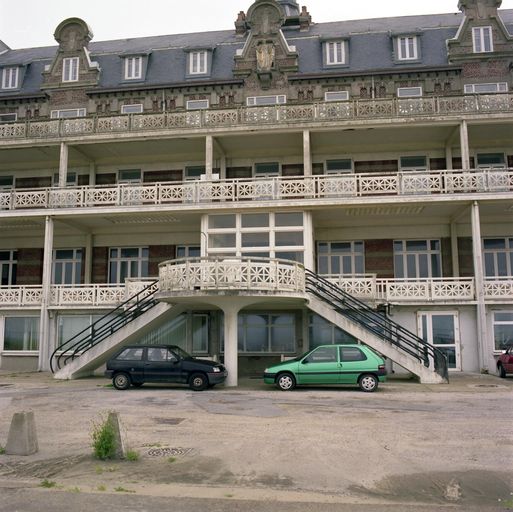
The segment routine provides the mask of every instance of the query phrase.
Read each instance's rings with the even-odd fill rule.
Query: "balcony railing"
[[[445,96],[420,98],[357,100],[342,102],[327,102],[297,105],[286,105],[203,110],[165,113],[104,116],[92,116],[70,119],[57,119],[41,121],[30,121],[0,125],[0,139],[53,138],[120,133],[133,133],[164,130],[204,129],[270,125],[287,125],[293,123],[325,123],[353,120],[362,120],[390,118],[402,118],[500,113],[513,111],[513,94],[493,94],[487,95]]]
[[[476,169],[470,170],[420,171],[305,176],[204,181],[165,182],[142,184],[127,184],[57,188],[15,189],[0,191],[0,210],[50,209],[156,205],[226,203],[272,200],[354,198],[397,196],[435,196],[452,194],[509,192],[513,191],[513,169]]]

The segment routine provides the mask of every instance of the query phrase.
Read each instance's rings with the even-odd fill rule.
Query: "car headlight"
[[[266,368],[264,371],[264,373],[268,373],[269,372],[269,368]]]
[[[221,372],[221,371],[220,367],[213,367],[213,372],[217,373],[220,372]]]

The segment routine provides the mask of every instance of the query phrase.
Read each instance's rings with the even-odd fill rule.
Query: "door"
[[[145,363],[144,378],[146,382],[180,382],[181,378],[182,366],[180,361],[168,348],[156,346],[147,348],[147,358]]]
[[[447,360],[448,370],[461,371],[460,341],[459,322],[458,312],[422,312],[418,314],[418,329],[421,338],[443,352],[446,356]]]
[[[298,366],[298,384],[334,384],[340,382],[340,365],[338,355],[338,347],[334,346],[321,346],[311,352],[304,358],[300,362]]]

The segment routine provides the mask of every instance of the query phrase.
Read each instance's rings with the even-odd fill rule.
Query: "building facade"
[[[99,358],[127,341],[172,342],[198,356],[224,359],[234,386],[238,375],[261,374],[267,365],[325,343],[372,342],[354,325],[315,305],[308,291],[308,275],[320,277],[441,351],[451,371],[494,372],[497,355],[513,338],[513,10],[500,10],[501,0],[459,0],[460,13],[314,24],[310,13],[292,0],[257,0],[235,20],[235,30],[95,42],[89,25],[77,17],[63,21],[54,32],[58,46],[15,50],[0,42],[0,369],[49,370],[51,353],[81,332],[93,336],[107,319],[127,310],[150,290],[156,306],[133,315],[135,323],[94,342]],[[400,358],[390,356],[396,372],[406,367]]]

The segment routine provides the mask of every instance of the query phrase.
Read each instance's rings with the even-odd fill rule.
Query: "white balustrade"
[[[374,274],[348,277],[339,275],[324,275],[321,277],[325,278],[349,294],[360,299],[374,300],[378,299],[376,275]]]
[[[497,277],[493,278],[489,278],[485,279],[484,286],[484,294],[486,300],[513,300],[513,277]]]

